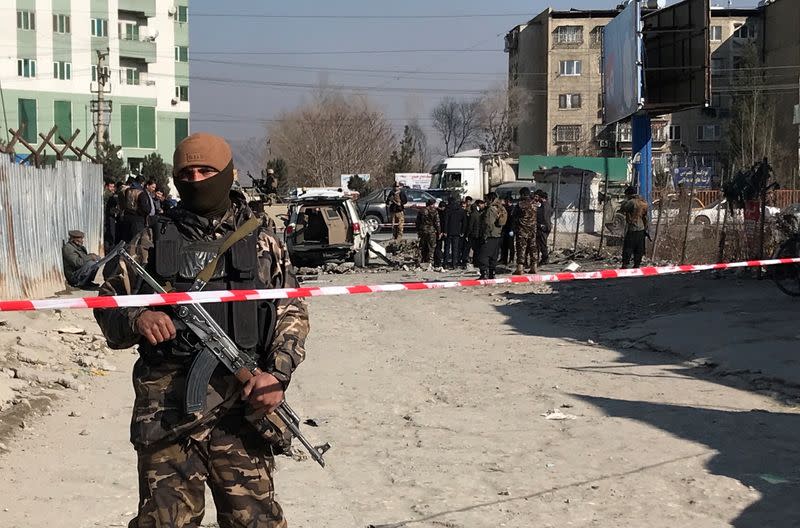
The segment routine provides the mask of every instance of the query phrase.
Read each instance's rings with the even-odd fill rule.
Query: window
[[[120,109],[122,128],[121,132],[122,146],[133,148],[155,148],[156,144],[155,119],[155,108],[153,107],[130,105],[121,105]]]
[[[722,26],[711,26],[710,29],[710,41],[715,42],[721,41],[722,39]]]
[[[67,34],[71,32],[70,27],[70,16],[61,14],[53,14],[53,32],[56,33]]]
[[[555,128],[555,142],[576,142],[580,141],[581,133],[581,125],[557,125]]]
[[[53,63],[54,70],[54,79],[65,80],[71,80],[71,63],[62,61],[58,61]]]
[[[189,99],[188,93],[190,88],[187,86],[175,86],[175,98],[181,101],[188,101]]]
[[[178,22],[188,22],[188,6],[178,6],[177,19]]]
[[[574,109],[581,108],[581,94],[559,94],[559,109]]]
[[[566,44],[581,44],[583,41],[583,26],[558,26],[554,33],[555,39],[555,43],[563,45]]]
[[[97,65],[92,65],[91,68],[91,73],[93,83],[98,81],[97,74]],[[102,67],[102,72],[107,79],[109,75],[109,71],[108,67]]]
[[[721,126],[717,124],[713,124],[711,125],[699,125],[697,128],[697,141],[718,141],[721,137]]]
[[[60,136],[65,137],[69,137],[72,133],[72,123],[71,102],[67,101],[60,101],[56,100],[54,103],[54,121],[58,131],[56,135],[56,139]],[[60,144],[60,141],[55,141]]]
[[[104,19],[94,18],[91,21],[91,35],[97,37],[108,37],[108,20]]]
[[[140,85],[140,73],[138,69],[134,68],[123,68],[124,75],[123,80],[124,84],[129,85]]]
[[[188,46],[175,46],[175,62],[188,62]]]
[[[17,29],[28,30],[35,30],[35,13],[31,11],[19,10],[17,12]]]
[[[725,58],[711,58],[711,71],[712,75],[718,75],[722,74],[725,68]]]
[[[22,138],[28,142],[34,144],[38,142],[37,115],[37,101],[34,99],[20,99],[18,101],[19,131],[22,130]]]
[[[623,123],[618,126],[617,132],[617,142],[632,142],[632,128],[630,123]]]
[[[674,125],[670,124],[668,128],[668,139],[671,141],[681,141],[681,125]]]
[[[595,26],[590,33],[590,46],[594,48],[598,48],[602,47],[603,42],[604,30],[604,26]]]
[[[121,22],[119,25],[119,31],[120,39],[124,40],[128,40],[139,41],[139,25],[135,22]]]
[[[734,37],[744,39],[755,38],[755,32],[749,25],[745,24],[735,24],[734,27],[735,28],[734,33]]]
[[[186,138],[189,134],[189,124],[187,118],[175,118],[175,143],[176,145],[181,141]]]
[[[567,60],[565,61],[560,61],[559,73],[563,76],[577,76],[581,74],[581,60]]]
[[[604,97],[602,93],[598,93],[597,100],[597,107],[598,109],[602,109],[604,106]]]
[[[18,73],[18,77],[24,77],[28,78],[32,77],[36,77],[36,59],[29,59],[17,59]]]

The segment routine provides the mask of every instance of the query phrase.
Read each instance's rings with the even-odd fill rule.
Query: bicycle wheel
[[[772,279],[783,293],[792,296],[800,297],[800,265],[796,264],[785,264],[772,267]],[[800,237],[793,237],[782,244],[775,253],[774,258],[797,258],[800,254]]]

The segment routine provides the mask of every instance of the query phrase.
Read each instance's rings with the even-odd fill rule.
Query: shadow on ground
[[[797,343],[798,302],[779,293],[772,283],[728,276],[716,281],[706,274],[652,279],[631,279],[603,282],[554,284],[548,294],[506,293],[509,303],[496,306],[514,331],[525,335],[573,339],[587,344],[589,340],[619,353],[618,366],[670,364],[669,371],[657,377],[688,376],[738,388],[769,389],[769,394],[785,400],[794,398],[795,380],[770,379],[767,387],[759,376],[761,370],[727,372],[714,357],[714,353],[723,354],[729,347],[693,353],[671,351],[665,348],[643,352],[645,340],[638,336],[626,341],[627,329],[635,327],[641,329],[649,320],[674,321],[701,320],[703,328],[698,329],[690,326],[672,328],[676,336],[691,344],[695,331],[697,343],[725,343],[737,336],[742,327],[751,326],[756,330],[763,329],[763,344],[768,342]],[[735,479],[759,491],[763,497],[741,512],[732,525],[738,527],[800,527],[800,453],[797,440],[800,436],[800,414],[770,412],[757,410],[743,412],[601,398],[590,395],[575,395],[611,416],[628,418],[652,425],[679,437],[705,445],[719,452],[707,465],[710,472]],[[642,376],[596,365],[588,365],[577,369],[615,376]],[[775,361],[795,362],[793,353],[791,358],[777,357]],[[752,354],[753,361],[763,360],[764,354]],[[741,352],[736,361],[742,362]]]

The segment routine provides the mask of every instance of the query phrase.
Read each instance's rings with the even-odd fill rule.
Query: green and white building
[[[98,50],[108,53],[105,63],[109,73],[103,98],[112,102],[107,134],[111,142],[122,147],[122,154],[133,169],[151,152],[158,152],[169,164],[176,143],[189,134],[188,0],[4,0],[0,9],[0,91],[2,98],[3,139],[9,139],[6,130],[22,128],[25,140],[33,144],[40,144],[39,132],[46,134],[55,124],[59,134],[68,139],[77,128],[81,131],[74,144],[82,146],[94,130],[91,100],[97,99],[98,81]],[[17,145],[17,153],[28,152]]]

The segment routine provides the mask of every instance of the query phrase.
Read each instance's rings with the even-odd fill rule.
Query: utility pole
[[[106,60],[108,56],[108,48],[106,51],[96,50],[97,56],[97,64],[96,68],[97,74],[97,91],[93,92],[97,98],[92,101],[93,111],[96,115],[95,127],[96,141],[96,153],[99,157],[105,140],[106,130],[106,110],[110,115],[111,109],[110,101],[105,101],[106,86],[109,80],[108,69],[106,66]]]

